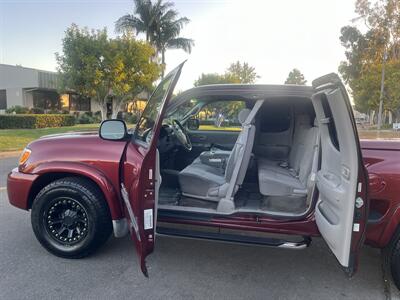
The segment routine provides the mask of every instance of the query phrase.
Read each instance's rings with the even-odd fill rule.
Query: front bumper
[[[32,186],[38,175],[28,174],[22,173],[18,171],[18,168],[15,168],[8,174],[7,183],[8,198],[10,203],[14,206],[25,210],[29,210],[29,194]]]

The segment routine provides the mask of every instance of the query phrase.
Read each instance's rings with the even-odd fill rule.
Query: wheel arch
[[[33,183],[28,195],[28,210],[32,207],[34,199],[40,191],[42,189],[53,181],[67,177],[75,177],[88,180],[98,187],[102,193],[106,202],[113,220],[120,219],[123,217],[121,206],[120,207],[119,195],[111,182],[101,171],[89,166],[80,166],[76,168],[69,163],[69,167],[57,166],[53,165],[49,166],[42,166],[35,171],[35,174],[39,175]]]
[[[390,217],[389,221],[382,232],[381,237],[379,241],[379,243],[381,247],[385,247],[397,236],[396,233],[400,231],[400,206],[398,206]]]

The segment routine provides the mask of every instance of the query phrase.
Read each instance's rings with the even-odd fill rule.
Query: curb
[[[20,156],[22,150],[18,150],[20,151],[12,151],[0,152],[0,159],[5,158],[13,157],[17,157]]]

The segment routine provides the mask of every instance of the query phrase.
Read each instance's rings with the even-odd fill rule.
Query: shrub
[[[29,113],[29,109],[26,107],[21,106],[17,105],[11,107],[6,110],[6,113],[11,114],[13,113],[18,114],[27,114]]]
[[[44,110],[40,108],[34,107],[35,108],[31,108],[29,111],[30,114],[44,114]]]
[[[99,118],[97,119],[101,120],[101,111],[97,111],[94,113],[94,117]]]
[[[75,118],[69,115],[39,114],[26,114],[24,115],[0,115],[0,129],[12,129],[27,128],[31,129],[51,127],[72,126],[75,124]]]
[[[138,116],[136,114],[128,113],[126,114],[124,119],[126,123],[131,124],[136,124],[138,120]]]
[[[61,110],[53,109],[49,110],[48,109],[47,114],[61,114],[62,113]]]
[[[100,123],[101,119],[102,118],[100,118],[92,113],[93,112],[87,112],[80,114],[76,119],[78,124],[89,124]]]

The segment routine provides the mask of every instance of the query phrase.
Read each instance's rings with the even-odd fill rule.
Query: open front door
[[[321,141],[321,157],[320,168],[317,173],[316,184],[319,194],[315,210],[315,217],[317,225],[322,236],[337,259],[350,276],[357,270],[359,250],[364,240],[368,214],[367,181],[367,172],[363,164],[357,130],[350,102],[346,90],[339,77],[335,74],[329,74],[312,81],[315,92],[312,99],[319,125]]]
[[[148,273],[145,260],[148,255],[153,252],[154,247],[156,220],[156,209],[158,190],[160,185],[159,166],[157,143],[164,113],[180,75],[183,63],[165,77],[158,86],[150,98],[142,115],[136,127],[131,142],[127,144],[125,155],[121,167],[121,192],[126,217],[128,221],[131,237],[134,242],[139,259],[142,271],[146,277]]]

